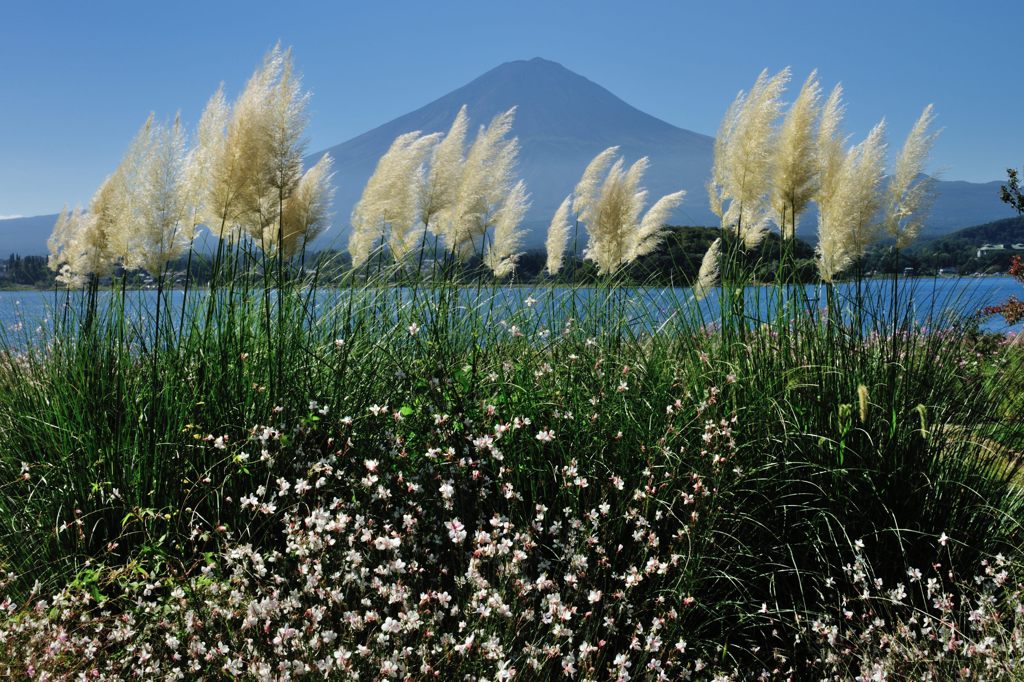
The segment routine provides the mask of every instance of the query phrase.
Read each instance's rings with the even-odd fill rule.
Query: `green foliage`
[[[1007,171],[1008,180],[1007,185],[1000,186],[1000,197],[1003,202],[1008,204],[1016,210],[1019,214],[1024,214],[1024,192],[1022,192],[1016,169],[1008,168]]]
[[[935,274],[940,269],[953,267],[963,274],[981,272],[989,274],[1006,272],[1014,252],[986,252],[979,258],[977,254],[979,247],[987,243],[1002,244],[1024,243],[1024,218],[1008,218],[961,230],[942,237],[922,240],[899,253],[900,267],[913,267],[918,274]],[[890,246],[884,245],[872,250],[863,261],[863,270],[891,273],[896,264]]]

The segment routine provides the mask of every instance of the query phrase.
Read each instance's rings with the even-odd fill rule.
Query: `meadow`
[[[663,197],[643,217],[642,162],[627,168],[612,149],[599,155],[551,223],[547,269],[553,276],[576,241],[604,278],[599,287],[500,292],[513,284],[525,188],[515,182],[511,114],[495,119],[467,149],[464,111],[446,136],[402,136],[382,161],[351,221],[353,267],[341,289],[328,291],[303,265],[304,245],[327,220],[329,160],[301,172],[301,94],[285,53],[274,50],[230,111],[216,95],[192,155],[175,152],[179,127],[149,123],[88,211],[66,213],[56,227],[51,264],[65,282],[42,342],[6,341],[0,359],[0,672],[30,679],[903,679],[1020,679],[1024,648],[1022,348],[1003,336],[980,332],[973,311],[922,325],[894,277],[889,288],[861,286],[857,258],[887,229],[900,249],[919,226],[929,112],[899,155],[895,179],[883,188],[881,132],[847,151],[838,132],[839,95],[820,105],[813,75],[783,120],[778,99],[788,73],[762,77],[728,110],[712,177],[724,228],[691,288],[656,322],[615,279],[622,266],[658,248],[665,217],[682,195]],[[791,241],[798,217],[812,200],[820,205],[821,302],[788,281],[785,248],[770,296],[746,298],[742,253],[755,250],[771,224]],[[171,293],[160,276],[169,261],[189,253],[198,223],[222,226],[211,286]],[[116,266],[155,273],[159,288],[141,320],[125,289],[98,290]],[[719,303],[712,312],[700,302],[713,291]]]

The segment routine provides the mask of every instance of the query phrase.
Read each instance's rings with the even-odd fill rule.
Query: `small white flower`
[[[547,429],[549,430],[542,430],[535,436],[538,441],[545,442],[550,442],[554,440],[555,434],[553,430]]]
[[[418,333],[420,329],[419,325],[415,323],[410,324],[407,329],[409,334],[414,336]]]
[[[456,544],[460,544],[466,540],[467,533],[463,524],[457,518],[450,521],[445,524],[448,529],[451,541]]]

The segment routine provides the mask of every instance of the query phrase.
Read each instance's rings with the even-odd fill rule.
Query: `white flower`
[[[420,329],[419,325],[415,323],[410,324],[408,328],[408,333],[413,336],[417,334]]]
[[[547,429],[549,430],[542,430],[535,436],[538,441],[545,442],[550,442],[555,439],[555,434],[553,430]]]
[[[460,544],[466,540],[467,533],[463,524],[457,518],[450,521],[445,524],[449,531],[449,536],[453,543]]]

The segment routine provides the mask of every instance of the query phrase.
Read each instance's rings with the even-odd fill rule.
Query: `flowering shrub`
[[[985,315],[1002,315],[1009,325],[1014,325],[1024,319],[1024,302],[1011,295],[1007,301],[1001,305],[986,307],[981,313]],[[1024,284],[1024,265],[1019,255],[1012,258],[1009,274]]]
[[[851,560],[838,572],[809,581],[829,609],[805,614],[766,602],[744,604],[746,627],[772,646],[733,653],[705,635],[702,623],[711,611],[700,588],[709,580],[686,566],[701,559],[695,549],[731,480],[744,474],[730,468],[736,453],[735,418],[704,421],[700,438],[704,473],[663,467],[590,479],[574,460],[550,470],[559,509],[529,501],[509,483],[502,448],[541,434],[523,417],[494,415],[472,435],[454,438],[451,419],[438,414],[428,438],[434,442],[416,463],[393,433],[379,458],[368,458],[353,419],[338,420],[347,435],[305,452],[315,460],[237,500],[251,522],[236,531],[195,521],[193,538],[219,538],[219,550],[179,572],[155,575],[125,567],[91,567],[80,581],[52,595],[34,593],[24,605],[3,599],[2,672],[37,679],[192,679],[197,676],[257,679],[450,679],[461,674],[473,679],[750,679],[787,679],[801,672],[837,679],[950,678],[953,674],[1011,680],[1024,650],[1024,586],[1014,565],[1001,555],[982,562],[983,572],[969,582],[953,574],[941,557],[954,542],[943,533],[935,546],[937,560],[922,570],[910,566],[903,580],[890,585],[875,577],[864,541],[853,543]],[[258,426],[243,447],[261,450],[267,462],[287,453],[281,431]],[[380,408],[366,422],[401,423],[401,412]],[[291,432],[307,447],[324,435],[301,426]],[[677,401],[665,408],[671,423],[694,406]],[[253,545],[254,529],[268,524],[272,542]]]

